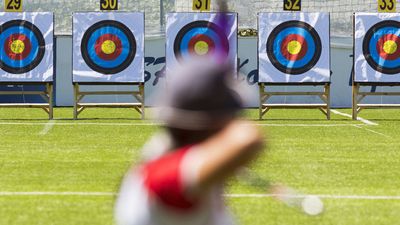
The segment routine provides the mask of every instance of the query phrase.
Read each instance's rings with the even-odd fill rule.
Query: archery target
[[[0,46],[2,47],[0,51],[0,81],[19,82],[26,82],[24,81],[35,82],[52,81],[53,71],[53,13],[3,13],[0,17],[2,22],[0,26]]]
[[[329,15],[324,13],[261,13],[259,16],[259,74],[259,82],[265,82],[288,83],[295,82],[330,82],[329,38]]]
[[[358,82],[400,82],[399,72],[400,74],[400,19],[399,14],[385,14],[369,13],[356,13],[355,16],[355,78],[354,80]]]
[[[134,58],[136,53],[136,43],[135,38],[131,31],[123,24],[117,21],[105,20],[96,23],[90,27],[85,33],[82,39],[81,50],[82,55],[87,65],[95,71],[105,74],[116,74],[126,69],[130,65]]]
[[[74,41],[79,54],[74,54],[74,82],[142,82],[144,71],[144,22],[142,13],[76,13],[74,16]],[[82,16],[86,18],[82,22]]]
[[[227,58],[229,51],[229,40],[221,29],[215,23],[207,21],[195,21],[184,26],[178,33],[174,42],[174,49],[175,57],[179,60],[183,61],[186,59],[190,59],[194,54],[196,57],[203,56],[212,56],[220,53],[221,57]]]
[[[310,70],[319,60],[321,53],[321,41],[319,36],[313,27],[306,23],[301,21],[297,21],[293,20],[282,23],[273,30],[268,38],[267,45],[267,53],[268,57],[274,66],[283,73],[293,74],[292,75],[302,74]]]
[[[171,13],[167,15],[167,47],[166,52],[167,72],[179,64],[184,63],[199,57],[205,57],[214,59],[222,63],[229,62],[236,67],[237,51],[237,15],[234,13],[228,13],[224,26],[219,25],[218,14],[214,13]]]

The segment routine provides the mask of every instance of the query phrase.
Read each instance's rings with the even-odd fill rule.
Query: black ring
[[[5,71],[9,73],[16,74],[20,74],[28,72],[32,70],[38,66],[42,60],[44,56],[45,52],[45,41],[41,31],[33,24],[32,23],[25,20],[12,20],[5,23],[0,26],[0,34],[1,34],[6,30],[11,27],[16,26],[22,26],[29,29],[31,31],[32,31],[38,41],[38,52],[36,58],[29,64],[23,67],[12,67],[8,65],[0,59],[0,68]],[[4,48],[1,52],[2,56],[4,53]]]
[[[180,30],[176,36],[174,43],[174,51],[175,57],[179,60],[177,61],[181,61],[181,49],[180,45],[184,36],[185,36],[187,32],[194,28],[204,27],[212,30],[218,35],[221,41],[221,44],[223,39],[227,39],[227,37],[222,34],[221,33],[221,28],[217,25],[214,23],[207,21],[202,20],[200,21],[195,21],[190,23],[186,25]],[[226,47],[228,51],[227,53],[229,53],[229,45],[224,47]],[[229,40],[227,43],[229,44]]]
[[[387,21],[382,21],[378,23],[377,23],[370,28],[365,35],[363,42],[363,54],[368,64],[375,70],[382,73],[391,75],[400,73],[400,65],[397,67],[393,68],[389,68],[380,66],[377,62],[375,62],[371,56],[369,46],[372,36],[380,29],[384,27],[392,26],[400,29],[400,22],[392,20],[385,20]]]
[[[314,67],[320,58],[322,49],[321,44],[321,40],[317,32],[312,26],[307,23],[301,21],[294,20],[288,21],[282,23],[273,29],[268,38],[267,43],[267,55],[274,67],[283,73],[287,74],[296,75],[302,74],[308,71]],[[273,47],[274,42],[278,34],[283,30],[290,27],[297,27],[302,28],[308,31],[312,37],[315,44],[315,53],[311,60],[304,66],[300,68],[289,68],[281,64],[276,58]]]
[[[127,68],[131,64],[135,57],[136,53],[136,41],[135,37],[129,28],[122,23],[117,21],[111,20],[104,20],[94,24],[88,28],[84,35],[82,39],[81,46],[81,50],[82,56],[87,65],[93,70],[100,73],[105,74],[115,74],[121,72]],[[91,59],[87,50],[88,42],[92,34],[98,29],[105,26],[110,26],[115,27],[119,29],[126,35],[130,45],[129,53],[126,59],[122,63],[117,66],[113,68],[106,68],[98,65]]]

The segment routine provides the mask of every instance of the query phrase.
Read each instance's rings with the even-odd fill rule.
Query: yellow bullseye
[[[11,45],[10,46],[11,51],[16,54],[21,54],[25,49],[25,45],[23,41],[17,39],[17,40],[12,41]]]
[[[194,49],[196,53],[196,54],[200,55],[204,55],[208,53],[209,49],[209,47],[207,43],[203,41],[200,41],[195,44]]]
[[[102,43],[101,48],[102,52],[104,52],[106,54],[111,54],[115,52],[116,50],[116,46],[114,42],[110,40],[107,40]]]
[[[396,52],[398,47],[395,41],[389,40],[384,43],[383,49],[386,54],[392,54]]]
[[[287,51],[291,54],[296,55],[294,54],[299,54],[302,48],[302,46],[300,42],[295,40],[291,41],[290,41],[287,46]]]

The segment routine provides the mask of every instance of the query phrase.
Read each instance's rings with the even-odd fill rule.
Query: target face
[[[87,29],[82,38],[81,49],[82,57],[88,66],[93,70],[102,74],[107,74],[109,75],[118,73],[126,69],[131,64],[135,57],[136,53],[136,42],[135,37],[130,30],[130,29],[120,22],[112,20],[104,20],[94,24]]]
[[[174,42],[174,52],[177,59],[181,62],[194,56],[199,57],[204,57],[202,56],[210,57],[217,56],[226,58],[229,54],[229,41],[224,32],[219,26],[214,23],[207,21],[195,21],[184,26],[178,33]]]
[[[392,20],[387,20],[375,24],[368,30],[363,41],[363,47],[362,45],[363,54],[366,60],[371,67],[375,70],[385,74],[396,74],[400,73],[400,22]]]
[[[282,23],[273,29],[267,40],[267,55],[274,67],[283,73],[294,75],[302,74],[313,68],[319,60],[321,55],[321,40],[315,29],[307,23],[301,21],[293,20]]]
[[[0,45],[2,48],[0,54],[0,68],[9,73],[16,74],[20,74],[28,72],[32,70],[39,65],[42,60],[45,53],[45,41],[41,31],[33,24],[25,20],[11,20],[6,22],[0,26]]]
[[[168,13],[166,19],[166,77],[173,77],[177,68],[186,63],[200,58],[206,58],[222,64],[229,63],[236,71],[237,67],[237,49],[238,45],[237,36],[237,13],[227,13],[223,15],[223,21],[219,13],[181,13]]]

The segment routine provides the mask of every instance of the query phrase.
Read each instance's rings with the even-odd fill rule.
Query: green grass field
[[[391,224],[400,224],[400,144],[398,136],[400,132],[400,114],[398,110],[364,110],[359,116],[378,125],[368,125],[360,121],[353,121],[345,116],[333,114],[329,122],[318,110],[277,110],[269,112],[263,121],[257,121],[258,110],[247,110],[244,116],[256,122],[265,133],[269,143],[268,148],[251,167],[255,171],[262,176],[275,182],[289,185],[305,193],[324,195],[325,211],[322,215],[315,217],[307,216],[270,198],[256,198],[249,196],[238,198],[228,198],[229,204],[242,225],[291,224],[360,224],[364,225]],[[55,120],[48,122],[43,111],[32,109],[0,109],[0,224],[113,224],[113,213],[114,196],[121,178],[132,162],[138,162],[140,155],[140,148],[151,135],[158,130],[158,126],[150,125],[151,121],[142,121],[135,112],[127,109],[90,109],[81,114],[81,120],[72,121],[72,108],[55,108]],[[228,183],[227,194],[263,194],[263,191],[232,180]],[[350,113],[350,109],[338,109],[343,113]]]

